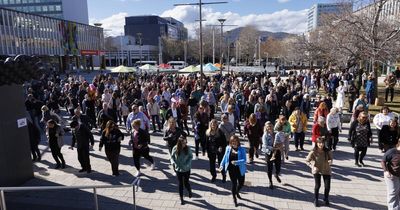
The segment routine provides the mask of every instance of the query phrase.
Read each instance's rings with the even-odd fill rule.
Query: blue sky
[[[226,18],[232,24],[243,26],[250,24],[258,26],[261,30],[280,31],[295,33],[302,33],[306,28],[306,12],[313,4],[319,3],[331,2],[335,0],[222,0],[229,2],[226,4],[206,6],[203,14],[208,24],[212,24],[217,23],[217,19],[221,17]],[[102,22],[104,27],[108,30],[110,35],[118,35],[123,31],[124,17],[128,16],[153,14],[165,16],[171,16],[183,22],[189,30],[194,29],[197,25],[194,21],[198,15],[196,7],[174,7],[173,5],[177,3],[195,3],[199,0],[88,0],[89,13],[90,23]],[[203,2],[214,2],[219,0],[203,0]]]

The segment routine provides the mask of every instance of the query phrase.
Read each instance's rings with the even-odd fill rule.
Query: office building
[[[343,12],[348,12],[353,10],[353,5],[350,3],[319,3],[321,4],[317,4],[313,5],[311,9],[309,9],[308,14],[307,21],[308,19],[308,29],[307,27],[308,32],[310,32],[323,25],[323,17],[324,15],[335,14],[339,14]]]
[[[83,66],[86,61],[93,63],[93,56],[97,56],[102,55],[104,47],[103,28],[83,24],[54,18],[36,15],[8,9],[0,8],[0,57],[12,56],[20,54],[30,55],[34,55],[45,58],[51,57],[55,60],[59,59],[63,69],[72,62],[78,67]]]
[[[141,45],[148,45],[159,46],[159,38],[165,36],[172,39],[179,40],[186,40],[188,35],[187,30],[182,23],[170,17],[164,18],[157,16],[133,16],[125,18],[125,35],[135,37],[137,41],[141,41]],[[140,33],[140,39],[138,38]]]
[[[380,20],[391,21],[396,21],[400,19],[400,1],[396,0],[388,0],[383,4],[382,11],[380,16]],[[356,11],[353,13],[357,15],[361,15],[367,14],[365,15],[370,15],[372,18],[377,10],[378,3],[370,3],[372,4],[364,5],[360,5],[360,8]]]
[[[85,24],[89,24],[88,11],[88,7],[87,0],[0,0],[0,7],[6,8],[23,12],[28,13],[67,20],[71,21]]]

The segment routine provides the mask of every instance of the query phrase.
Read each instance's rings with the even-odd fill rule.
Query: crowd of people
[[[228,173],[232,184],[232,193],[234,204],[238,206],[237,199],[241,199],[240,191],[244,184],[247,164],[254,164],[255,158],[263,158],[266,162],[270,189],[274,189],[272,175],[275,166],[275,179],[280,183],[281,167],[284,162],[290,160],[290,147],[294,148],[295,152],[303,151],[307,133],[309,131],[313,148],[309,153],[305,161],[310,165],[315,181],[315,206],[319,206],[319,191],[322,176],[325,184],[324,203],[329,206],[329,196],[331,177],[331,166],[335,151],[338,150],[339,135],[342,131],[342,118],[345,106],[352,115],[348,139],[354,150],[354,160],[357,167],[365,166],[363,160],[372,141],[372,131],[368,109],[374,97],[368,88],[373,88],[368,83],[364,84],[357,72],[344,71],[337,73],[330,71],[293,71],[284,79],[278,76],[274,79],[266,73],[252,74],[240,73],[202,77],[195,75],[162,74],[120,75],[116,77],[106,74],[98,74],[91,80],[75,75],[44,75],[42,79],[25,85],[27,98],[25,104],[27,108],[33,161],[40,161],[41,157],[38,148],[40,141],[40,132],[45,132],[50,149],[56,163],[55,168],[65,168],[65,161],[62,154],[63,138],[65,132],[72,132],[72,143],[69,148],[76,149],[82,172],[91,173],[90,157],[89,152],[95,143],[93,135],[97,129],[100,137],[99,150],[104,146],[106,155],[111,164],[113,176],[120,176],[118,169],[121,143],[129,135],[129,146],[132,150],[136,172],[135,176],[140,176],[140,158],[143,157],[151,163],[151,169],[155,169],[156,165],[151,155],[151,133],[161,133],[168,148],[171,165],[177,176],[181,203],[184,204],[183,190],[185,186],[191,198],[190,174],[193,160],[199,159],[199,155],[207,156],[209,160],[210,181],[215,182],[219,171],[224,184]],[[385,161],[392,160],[398,143],[399,135],[398,117],[385,106],[380,113],[374,116],[372,122],[377,127],[379,147],[385,154]],[[393,74],[385,81],[393,98]],[[194,136],[194,153],[187,144],[188,136]],[[400,183],[397,179],[392,186],[396,192],[397,206]],[[67,122],[60,114],[64,109],[69,117]],[[392,172],[390,166],[383,164],[385,172]],[[313,123],[311,130],[307,127],[309,117]],[[366,95],[360,91],[365,84]],[[248,145],[248,150],[243,145],[246,141]]]

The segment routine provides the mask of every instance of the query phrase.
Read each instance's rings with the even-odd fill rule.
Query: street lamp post
[[[199,14],[200,32],[199,38],[200,50],[200,67],[201,81],[201,85],[203,82],[203,45],[202,26],[202,20],[203,22],[202,15],[202,7],[203,5],[216,4],[220,4],[229,3],[227,2],[213,2],[205,3],[201,1],[203,0],[199,0],[199,2],[197,3],[190,3],[178,4],[174,4],[174,6],[188,6],[192,5],[199,6]]]
[[[140,57],[140,67],[142,64],[142,37],[141,39],[142,33],[137,33],[138,39],[139,39],[139,43]]]
[[[219,21],[221,25],[220,29],[221,29],[220,47],[220,57],[221,55],[220,59],[221,69],[221,75],[222,73],[223,56],[223,25],[226,20],[226,19],[221,18],[217,20]]]

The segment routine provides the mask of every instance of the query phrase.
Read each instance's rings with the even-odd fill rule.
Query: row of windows
[[[7,7],[7,8],[24,12],[31,13],[51,12],[61,12],[62,10],[62,9],[61,5],[43,5],[41,6],[13,6]]]
[[[18,4],[26,4],[43,3],[48,3],[57,2],[61,2],[61,0],[0,0],[0,5]]]

